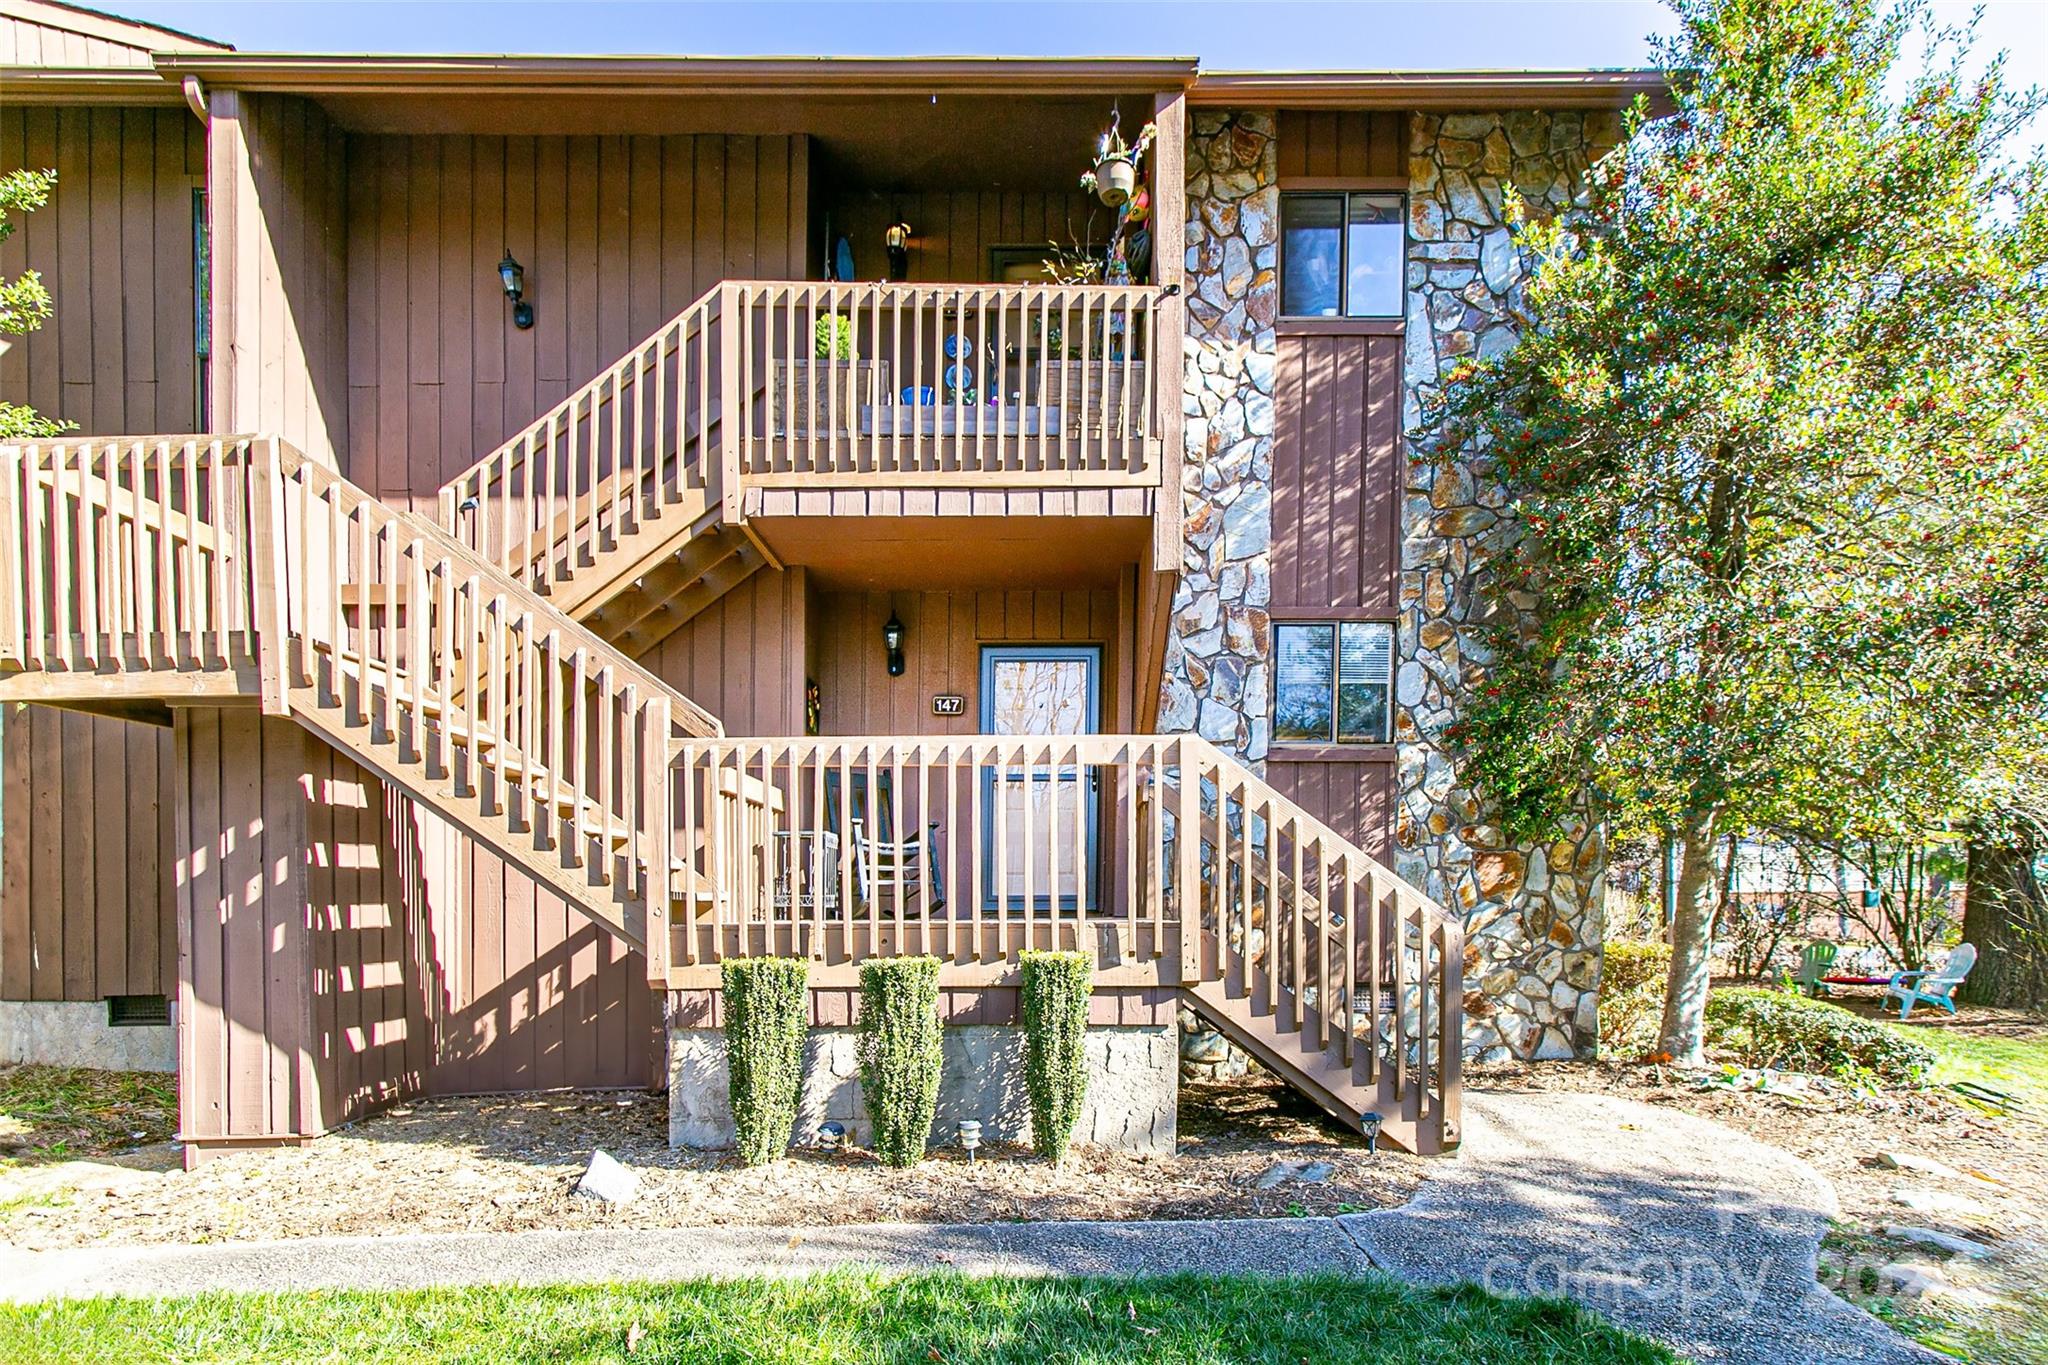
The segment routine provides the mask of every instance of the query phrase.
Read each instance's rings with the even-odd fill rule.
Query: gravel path
[[[1465,1158],[1434,1175],[1408,1206],[1336,1219],[1377,1267],[1425,1283],[1473,1280],[1502,1293],[1567,1293],[1629,1328],[1670,1343],[1694,1360],[1778,1365],[1782,1362],[1922,1362],[1942,1360],[1816,1285],[1817,1242],[1837,1210],[1833,1187],[1805,1162],[1720,1124],[1624,1099],[1588,1093],[1466,1093]]]
[[[191,1247],[139,1246],[32,1252],[0,1247],[0,1296],[20,1301],[90,1293],[167,1294],[213,1289],[405,1288],[450,1284],[668,1280],[712,1275],[799,1274],[853,1261],[905,1269],[949,1267],[974,1274],[1365,1271],[1373,1266],[1415,1281],[1475,1280],[1504,1293],[1569,1293],[1629,1327],[1670,1343],[1692,1358],[1718,1362],[1918,1362],[1936,1359],[1815,1285],[1816,1241],[1836,1207],[1832,1188],[1804,1162],[1717,1124],[1606,1095],[1468,1093],[1465,1156],[1443,1164],[1407,1207],[1331,1218],[958,1225],[885,1224],[798,1229],[728,1227],[333,1238]]]

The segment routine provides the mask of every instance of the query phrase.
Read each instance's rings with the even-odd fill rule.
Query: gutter
[[[1630,106],[1638,96],[1648,97],[1654,106],[1669,99],[1665,73],[1650,69],[1577,70],[1500,70],[1347,72],[1203,72],[1188,96],[1190,105],[1287,108],[1390,110],[1495,110],[1519,108],[1615,109]]]
[[[211,87],[303,94],[365,94],[487,91],[494,94],[537,94],[566,90],[611,94],[661,93],[730,96],[781,94],[870,95],[1123,94],[1190,87],[1199,71],[1194,59],[944,57],[916,58],[413,55],[160,52],[152,55],[158,73],[174,81],[196,75]]]

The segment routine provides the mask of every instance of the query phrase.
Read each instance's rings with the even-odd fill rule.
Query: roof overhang
[[[184,102],[180,86],[150,67],[57,67],[0,65],[0,105],[177,105]]]
[[[1665,73],[1649,69],[1580,70],[1353,71],[1349,72],[1203,72],[1189,94],[1192,105],[1285,108],[1449,111],[1527,108],[1619,108],[1631,105],[1638,96],[1646,96],[1655,104],[1669,97]]]
[[[486,91],[497,96],[559,92],[735,96],[792,94],[899,95],[1104,94],[1189,87],[1198,75],[1195,59],[943,57],[885,58],[817,57],[724,57],[308,54],[179,52],[155,54],[156,69],[174,82],[193,74],[215,88],[309,94],[440,94]]]

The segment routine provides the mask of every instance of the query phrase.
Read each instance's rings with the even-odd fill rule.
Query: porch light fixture
[[[1369,1153],[1376,1153],[1378,1140],[1383,1121],[1382,1116],[1375,1112],[1365,1112],[1360,1117],[1361,1130],[1367,1141]]]
[[[534,325],[535,317],[533,306],[523,298],[523,268],[511,254],[508,247],[505,255],[497,267],[506,295],[512,306],[512,317],[515,327],[521,330],[529,329]]]
[[[828,1121],[819,1125],[816,1134],[816,1146],[827,1153],[837,1152],[845,1142],[846,1131],[843,1125],[836,1121]]]
[[[884,239],[888,265],[887,279],[891,282],[901,282],[907,280],[908,268],[908,248],[913,229],[908,223],[899,219],[885,228]]]
[[[974,1163],[976,1151],[981,1144],[982,1125],[980,1121],[962,1119],[957,1124],[957,1136],[960,1147],[967,1152],[970,1163]]]
[[[903,650],[905,628],[894,610],[884,626],[883,635],[887,656],[887,672],[892,677],[903,676],[905,669]]]

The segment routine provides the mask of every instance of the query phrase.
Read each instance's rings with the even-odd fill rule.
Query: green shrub
[[[1610,1055],[1633,1055],[1650,1046],[1663,1009],[1671,955],[1670,945],[1661,942],[1615,939],[1604,944],[1598,999],[1598,1016],[1601,1052]]]
[[[935,1117],[942,1062],[941,1030],[937,1012],[939,961],[936,957],[872,958],[862,964],[858,1051],[862,1091],[873,1129],[872,1149],[886,1164],[904,1168],[922,1160]]]
[[[758,1165],[777,1159],[787,1149],[798,1106],[802,1080],[802,1055],[808,1021],[807,962],[778,958],[726,959],[722,965],[722,996],[731,1110],[735,1123],[737,1149],[745,1165]]]
[[[818,317],[814,325],[814,349],[816,359],[849,360],[853,358],[854,336],[853,319],[841,315],[829,314]]]
[[[1031,1105],[1033,1144],[1039,1154],[1056,1163],[1064,1159],[1085,1098],[1087,1077],[1085,1055],[1086,1026],[1093,981],[1093,959],[1089,953],[1064,951],[1026,951],[1021,954],[1021,1005],[1027,1045],[1026,1085]]]
[[[1708,1040],[1735,1053],[1743,1064],[1838,1076],[1869,1075],[1889,1084],[1914,1084],[1923,1079],[1935,1063],[1934,1054],[1923,1044],[1878,1021],[1867,1019],[1837,1005],[1784,992],[1747,988],[1715,990],[1707,1003]]]

